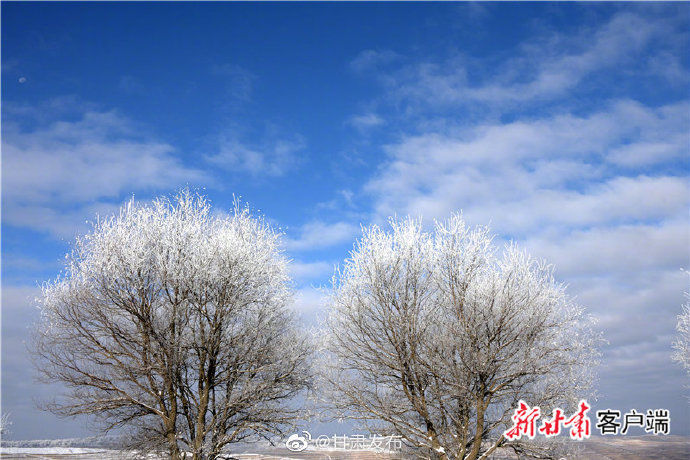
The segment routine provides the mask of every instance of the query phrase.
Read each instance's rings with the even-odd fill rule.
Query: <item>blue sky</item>
[[[512,239],[555,265],[558,278],[569,285],[569,292],[596,316],[608,342],[599,374],[597,408],[671,409],[673,433],[690,433],[690,409],[685,398],[687,378],[670,359],[675,322],[687,284],[689,236],[690,8],[688,4],[618,4],[323,3],[319,4],[123,3],[2,3],[2,411],[12,413],[14,439],[77,436],[89,431],[82,421],[63,421],[35,409],[34,401],[60,389],[32,383],[32,371],[23,343],[29,325],[39,314],[32,302],[41,282],[56,276],[71,240],[98,214],[112,213],[131,196],[144,200],[188,186],[203,188],[218,209],[230,209],[234,193],[283,229],[296,283],[295,307],[309,325],[321,314],[319,287],[326,285],[335,265],[346,257],[362,224],[382,223],[392,214],[422,216],[428,224],[460,209],[471,224],[490,224],[502,242]]]

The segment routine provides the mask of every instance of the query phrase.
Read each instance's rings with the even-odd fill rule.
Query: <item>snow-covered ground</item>
[[[633,460],[655,458],[662,458],[668,460],[684,460],[690,458],[690,438],[682,436],[660,436],[620,437],[594,437],[584,442],[583,451],[576,459],[581,460]],[[56,447],[0,447],[0,458],[5,459],[85,460],[130,460],[146,458],[135,453],[101,448],[73,447]],[[391,460],[399,457],[369,452],[318,451],[291,452],[285,448],[264,446],[256,444],[252,446],[246,445],[233,449],[232,458],[244,460],[270,460],[284,459],[321,460]],[[505,460],[517,458],[511,452],[505,451],[496,453],[490,458]],[[149,456],[147,460],[164,460],[153,456]]]
[[[4,459],[22,459],[26,458],[37,459],[54,459],[69,460],[73,459],[86,460],[116,460],[128,458],[118,451],[94,448],[58,447],[0,447],[0,457]]]
[[[102,449],[88,448],[55,447],[0,447],[0,453],[5,455],[10,454],[28,453],[41,454],[59,454],[63,455],[68,454],[81,454],[103,452],[108,452]]]

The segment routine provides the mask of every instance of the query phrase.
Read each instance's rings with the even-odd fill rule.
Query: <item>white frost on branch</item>
[[[324,403],[339,416],[358,420],[369,430],[402,435],[406,443],[421,455],[449,459],[475,459],[488,455],[505,442],[501,434],[510,423],[510,416],[520,398],[535,406],[574,409],[579,399],[586,397],[592,381],[599,337],[593,330],[593,320],[565,293],[565,287],[554,279],[552,267],[510,244],[500,252],[487,227],[469,228],[458,214],[436,224],[433,232],[424,231],[419,219],[390,219],[390,228],[367,227],[341,271],[336,274],[330,302],[331,310],[325,325],[320,382]],[[527,444],[509,443],[522,455],[547,455],[554,446],[534,442]]]
[[[674,360],[680,363],[690,376],[690,289],[684,293],[686,301],[682,306],[682,310],[680,315],[678,315],[676,329],[678,334],[676,339],[673,344],[674,350],[675,350],[672,356]],[[690,276],[690,272],[685,273]]]

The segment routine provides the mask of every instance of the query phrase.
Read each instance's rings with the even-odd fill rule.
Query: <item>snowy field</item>
[[[650,459],[683,460],[690,458],[690,437],[670,436],[662,437],[644,436],[642,437],[624,437],[592,438],[584,443],[584,451],[575,459],[582,460],[607,460]],[[71,447],[0,447],[0,458],[5,459],[87,460],[114,460],[141,459],[160,460],[153,456],[144,457],[135,453],[108,449]],[[258,447],[253,449],[247,445],[240,449],[236,449],[225,458],[229,459],[246,460],[293,459],[316,460],[387,460],[400,459],[405,457],[369,452],[311,451],[296,453],[283,448]],[[516,459],[507,452],[499,452],[490,458],[497,460]]]
[[[12,447],[8,448],[0,448],[0,459],[31,459],[60,460],[132,460],[137,459],[162,460],[166,457],[161,457],[150,455],[146,457],[130,452],[124,452],[116,450],[89,448],[47,447]],[[286,449],[278,448],[267,449],[261,448],[252,450],[239,450],[227,455],[225,459],[249,460],[296,459],[313,460],[317,459],[332,460],[387,460],[400,459],[404,457],[370,452],[316,451],[295,453]]]
[[[51,447],[2,447],[0,450],[0,457],[8,459],[79,459],[84,460],[97,459],[110,460],[126,458],[119,451],[89,448]]]
[[[138,459],[144,457],[134,454],[111,450],[83,448],[0,448],[0,459],[32,459],[61,460],[121,460]],[[394,457],[384,454],[365,452],[307,452],[297,453],[291,452],[286,449],[275,449],[273,450],[260,450],[256,452],[238,452],[228,455],[226,459],[248,460],[293,459],[313,460],[317,459],[340,460],[386,460],[399,459],[403,457]],[[147,456],[151,460],[161,460],[165,457]]]

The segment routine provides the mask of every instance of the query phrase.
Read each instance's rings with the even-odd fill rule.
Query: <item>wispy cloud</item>
[[[224,80],[226,91],[225,96],[228,100],[227,103],[247,102],[251,100],[253,94],[254,84],[257,78],[255,74],[243,67],[235,64],[219,64],[212,66],[212,72],[216,75],[220,76]]]
[[[347,123],[356,129],[360,131],[365,131],[372,128],[385,124],[385,120],[378,115],[374,113],[367,113],[365,114],[357,115],[350,118]]]
[[[635,75],[658,77],[664,82],[678,85],[688,82],[688,73],[683,68],[678,58],[685,33],[678,21],[668,17],[645,16],[629,12],[621,12],[612,16],[607,24],[595,28],[585,27],[575,36],[555,31],[516,45],[513,57],[496,62],[456,52],[442,60],[422,59],[407,59],[392,50],[365,50],[351,62],[351,66],[360,72],[375,75],[387,92],[384,100],[407,106],[405,113],[423,108],[437,110],[441,107],[464,106],[477,111],[476,103],[492,109],[527,103],[542,103],[565,95],[576,87],[587,86],[590,78],[621,66],[635,67]]]
[[[212,165],[219,167],[228,172],[235,172],[248,173],[256,177],[261,176],[278,177],[297,167],[300,162],[300,154],[306,146],[303,136],[295,135],[288,138],[279,138],[275,136],[269,136],[262,142],[248,144],[242,141],[235,135],[222,135],[219,142],[218,152],[211,155],[205,156],[206,161]]]
[[[380,50],[368,49],[360,52],[350,63],[350,68],[357,72],[365,72],[373,70],[380,70],[381,67],[397,61],[402,57],[397,53],[388,49]]]
[[[222,127],[211,136],[212,143],[203,157],[208,164],[226,173],[237,174],[247,174],[253,178],[268,177],[273,178],[282,176],[298,167],[302,161],[307,144],[304,136],[294,132],[288,132],[281,123],[273,121],[254,121],[252,106],[255,85],[259,77],[249,69],[233,63],[224,63],[211,66],[211,73],[220,80],[220,93],[217,102],[222,118]]]

